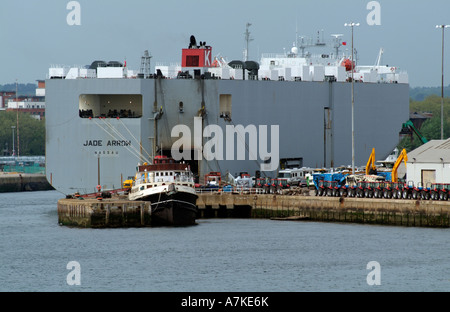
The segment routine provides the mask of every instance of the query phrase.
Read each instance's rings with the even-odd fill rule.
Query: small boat
[[[156,156],[152,164],[145,163],[137,167],[137,172],[132,186],[128,196],[129,200],[142,200],[151,202],[151,207],[152,225],[172,225],[177,226],[194,225],[197,215],[197,207],[196,203],[198,196],[195,190],[194,177],[188,164],[176,162],[174,159],[166,156]]]

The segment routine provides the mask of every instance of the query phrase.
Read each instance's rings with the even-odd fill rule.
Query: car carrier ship
[[[95,192],[99,184],[103,190],[120,189],[127,177],[134,175],[137,165],[151,162],[156,155],[173,156],[172,147],[183,152],[181,161],[186,161],[200,182],[209,171],[235,175],[243,171],[262,176],[275,176],[281,159],[300,159],[300,166],[313,167],[333,167],[351,164],[352,159],[351,102],[351,77],[354,85],[355,165],[361,166],[374,147],[380,156],[388,156],[397,145],[402,124],[409,119],[409,87],[407,74],[393,66],[381,65],[382,49],[375,65],[361,66],[340,50],[345,44],[340,35],[333,35],[334,45],[331,53],[311,54],[307,49],[327,47],[321,42],[296,42],[290,51],[278,54],[263,54],[260,61],[227,61],[219,55],[213,57],[213,48],[205,42],[197,42],[195,37],[186,38],[187,46],[181,50],[181,64],[167,65],[156,64],[154,73],[150,73],[150,57],[148,51],[143,53],[140,71],[129,69],[125,63],[114,61],[94,61],[90,66],[78,67],[51,66],[46,84],[46,176],[51,185],[64,194]]]

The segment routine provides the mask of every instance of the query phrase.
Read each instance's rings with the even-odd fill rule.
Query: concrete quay
[[[200,195],[197,201],[198,213],[198,219],[213,218],[264,218],[278,220],[305,220],[327,222],[345,222],[367,224],[444,228],[450,227],[450,201],[434,201],[390,199],[322,197],[298,195],[247,194],[209,193]],[[143,201],[128,201],[125,196],[114,196],[110,199],[62,199],[58,201],[58,217],[60,225],[91,228],[126,227],[138,227],[151,226],[151,216],[150,203]]]
[[[99,200],[95,199],[63,199],[59,200],[57,205],[58,217],[58,221],[60,225],[88,228],[107,228],[130,227],[143,227],[151,225],[150,202],[138,201],[130,201],[126,199],[116,198]]]
[[[232,216],[258,218],[269,218],[281,220],[306,220],[330,222],[348,222],[370,224],[429,227],[441,227],[446,228],[450,227],[450,202],[446,201],[405,200],[399,199],[382,199],[304,196],[300,195],[246,194],[200,194],[197,203],[199,210],[199,218]]]
[[[12,192],[35,191],[40,191],[53,190],[53,187],[49,183],[45,175],[43,174],[37,174],[15,173],[8,173],[0,172],[0,193],[5,192]]]

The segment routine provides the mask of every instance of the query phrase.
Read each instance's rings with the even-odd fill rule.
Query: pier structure
[[[244,216],[251,218],[268,218],[280,220],[305,220],[331,222],[344,222],[406,226],[435,227],[450,227],[450,203],[443,201],[435,201],[392,199],[379,199],[307,196],[297,195],[292,196],[267,194],[250,194],[244,195],[222,194],[200,195],[197,202],[200,217]]]
[[[209,193],[200,195],[197,201],[198,213],[198,219],[213,218],[263,218],[279,220],[297,220],[327,222],[343,222],[400,226],[450,228],[450,203],[445,201],[404,200],[331,197],[322,197],[298,195],[248,194]],[[151,211],[149,202],[129,201],[120,197],[108,199],[62,199],[58,201],[58,215],[60,224],[81,227],[134,227],[151,226]]]
[[[57,205],[58,215],[58,221],[60,225],[71,226],[85,228],[108,228],[131,227],[140,227],[151,226],[150,206],[150,202],[138,201],[130,201],[126,199],[118,198],[105,199],[99,200],[94,198],[87,199],[81,198],[68,198],[59,200]]]
[[[46,178],[45,174],[36,174],[20,173],[16,173],[0,172],[0,193],[7,192],[12,192],[35,191],[42,191],[53,190],[53,187],[49,183]]]

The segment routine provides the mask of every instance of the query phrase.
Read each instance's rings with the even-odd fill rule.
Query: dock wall
[[[200,218],[231,216],[236,215],[254,218],[298,219],[329,222],[347,222],[407,226],[436,227],[450,227],[450,201],[437,201],[377,199],[304,196],[296,195],[296,196],[256,194],[248,195],[224,194],[200,194],[198,201],[199,214]]]
[[[403,226],[446,228],[450,227],[450,201],[439,201],[407,200],[325,197],[295,195],[291,196],[283,195],[247,194],[249,195],[223,194],[200,194],[197,201],[198,211],[197,219],[214,218],[263,218],[281,220],[305,220],[329,222],[343,222]],[[129,201],[123,198],[101,199],[62,199],[58,201],[58,220],[61,225],[90,228],[127,227],[136,227],[151,226],[151,219],[150,202],[140,201]]]
[[[95,199],[87,199],[83,200],[75,199],[62,199],[58,201],[57,209],[58,211],[58,221],[60,225],[89,228],[103,228],[126,227],[143,227],[151,225],[150,202],[121,200],[105,200],[99,201]]]
[[[43,174],[37,174],[15,173],[0,173],[0,193],[5,192],[12,192],[35,191],[40,191],[53,190],[53,187],[49,183],[45,175]]]

